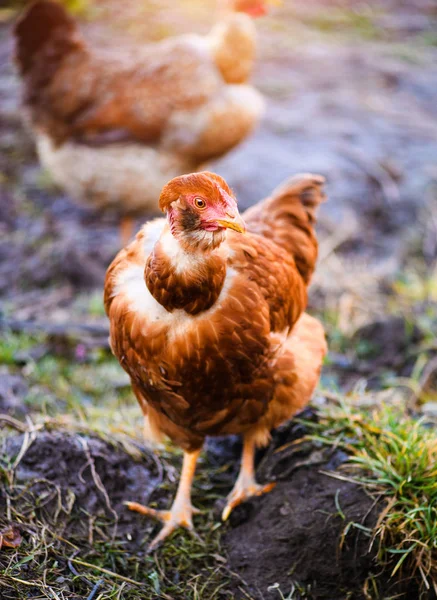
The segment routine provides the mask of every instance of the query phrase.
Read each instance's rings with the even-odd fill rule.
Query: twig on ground
[[[106,574],[111,577],[122,580],[128,583],[138,586],[142,587],[143,583],[134,580],[124,576],[120,575],[109,570],[91,563],[86,562],[73,557],[71,557],[70,560],[73,563],[81,565],[101,572]]]
[[[0,423],[5,423],[11,427],[23,433],[25,433],[29,431],[29,429],[27,425],[26,425],[22,422],[6,414],[0,414]]]
[[[87,459],[87,463],[83,468],[78,476],[82,479],[81,474],[86,467],[89,466],[91,471],[92,478],[96,487],[102,494],[104,498],[107,507],[109,511],[113,514],[115,521],[115,526],[114,537],[116,534],[116,529],[118,521],[118,514],[113,508],[110,501],[109,496],[106,489],[103,484],[101,479],[95,468],[95,463],[93,458],[91,455],[87,441],[83,438],[79,436],[79,442],[83,449]]]
[[[35,439],[37,431],[41,427],[36,427],[32,422],[29,417],[27,417],[28,425],[27,429],[24,432],[24,436],[22,445],[20,450],[11,468],[12,473],[17,467],[23,458],[29,448]]]
[[[77,569],[73,566],[72,562],[77,555],[79,554],[79,550],[78,550],[73,553],[73,555],[68,559],[67,563],[68,567],[75,577],[77,577],[85,582],[89,586],[94,586],[94,583],[88,579],[88,578],[83,575],[80,574]]]
[[[87,599],[88,600],[93,600],[99,589],[103,584],[105,580],[101,579],[97,581],[89,595]]]

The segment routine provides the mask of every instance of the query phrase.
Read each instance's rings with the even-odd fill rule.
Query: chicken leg
[[[275,487],[276,483],[270,483],[263,485],[257,483],[255,479],[254,461],[255,445],[252,438],[245,436],[243,442],[243,447],[240,471],[236,482],[233,489],[227,498],[227,503],[222,513],[222,520],[226,521],[233,509],[237,506],[253,496],[259,496],[270,491]]]
[[[167,537],[176,529],[181,526],[193,532],[192,515],[200,512],[191,505],[191,488],[196,466],[197,459],[200,453],[200,449],[193,452],[184,452],[183,464],[182,471],[175,499],[169,511],[153,509],[135,502],[126,502],[125,504],[129,509],[151,517],[160,520],[164,525],[160,532],[151,542],[148,549],[153,550]]]

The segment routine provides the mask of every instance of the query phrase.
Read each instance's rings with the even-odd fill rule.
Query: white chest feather
[[[164,218],[150,222],[145,229],[146,237],[144,245],[144,265],[133,264],[129,265],[119,274],[114,290],[114,295],[122,294],[127,301],[131,311],[135,312],[138,317],[144,319],[145,325],[149,324],[158,323],[168,327],[168,335],[170,339],[186,334],[192,327],[196,327],[201,320],[210,318],[215,312],[220,310],[223,303],[232,287],[232,283],[236,273],[231,267],[227,268],[224,284],[217,302],[209,309],[195,316],[187,314],[184,310],[180,309],[169,312],[160,304],[156,300],[147,287],[144,278],[144,267],[147,259],[161,233],[165,222]],[[195,269],[199,266],[200,256],[191,255],[183,251],[169,231],[163,235],[163,246],[170,259],[175,262],[177,269]]]

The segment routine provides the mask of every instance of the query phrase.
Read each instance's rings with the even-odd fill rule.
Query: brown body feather
[[[218,299],[224,283],[226,272],[226,264],[222,257],[218,255],[209,256],[202,268],[202,272],[200,277],[193,278],[189,273],[176,273],[170,260],[158,242],[153,252],[147,259],[144,276],[146,285],[152,295],[167,311],[171,312],[177,309],[182,309],[190,315],[196,315],[211,308]]]
[[[39,158],[56,183],[64,188],[72,198],[98,208],[110,208],[126,215],[155,209],[159,193],[166,182],[178,175],[196,170],[206,160],[223,155],[244,139],[256,125],[263,111],[263,98],[247,81],[254,63],[255,28],[249,15],[231,11],[246,10],[247,1],[231,0],[221,20],[207,36],[193,35],[176,36],[150,45],[99,47],[82,36],[74,20],[60,4],[51,0],[36,0],[21,15],[14,29],[16,62],[22,81],[22,93],[25,115],[35,138]]]
[[[210,253],[217,263],[198,265],[194,255],[178,271],[177,263],[169,261],[172,255],[172,238],[164,219],[147,224],[130,246],[120,252],[108,270],[105,288],[105,304],[111,327],[111,345],[114,353],[131,378],[134,390],[154,432],[166,435],[185,450],[200,448],[206,435],[241,433],[252,434],[257,443],[266,443],[271,429],[287,419],[308,402],[317,382],[326,346],[323,330],[319,322],[304,313],[307,299],[307,286],[317,253],[317,242],[313,231],[314,207],[324,198],[321,189],[322,179],[314,176],[299,178],[247,213],[247,227],[254,231],[243,236],[228,230],[225,242]],[[204,305],[196,304],[199,289],[206,291]],[[264,223],[269,223],[268,237],[264,232]],[[298,248],[293,241],[295,235],[301,243]]]
[[[204,123],[192,124],[198,110],[211,105],[211,125],[214,129],[214,115],[220,125],[220,106],[225,112],[229,108],[226,101],[220,102],[222,91],[228,79],[226,69],[220,69],[205,38],[193,36],[181,36],[133,49],[120,47],[103,49],[87,43],[81,35],[74,21],[60,5],[50,0],[38,0],[24,14],[15,27],[17,65],[23,78],[23,98],[33,127],[49,136],[58,145],[67,140],[95,144],[130,140],[138,143],[160,144],[176,153],[180,151],[192,153],[196,160],[204,160],[223,153],[239,141],[238,134],[229,140],[227,135],[217,136],[209,135],[207,114]],[[230,26],[222,25],[226,31],[239,31],[250,18],[245,15],[235,14],[229,17]],[[240,77],[238,83],[246,81],[250,73],[254,58],[254,48],[247,47],[250,65]],[[225,45],[234,63],[241,64],[237,53],[241,48],[231,46],[232,35]],[[223,46],[222,36],[215,34],[218,50]],[[255,32],[251,29],[246,36],[254,36]]]

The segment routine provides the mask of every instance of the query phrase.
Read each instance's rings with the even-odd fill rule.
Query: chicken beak
[[[220,219],[216,221],[219,226],[225,228],[231,229],[237,232],[241,233],[245,233],[246,229],[245,223],[238,212],[235,214],[226,213],[229,218],[225,219]]]

